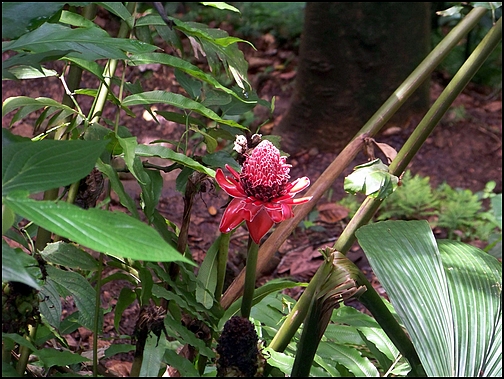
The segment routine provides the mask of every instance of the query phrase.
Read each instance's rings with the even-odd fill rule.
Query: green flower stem
[[[262,244],[257,265],[257,272],[261,272],[269,263],[274,254],[301,221],[310,212],[317,202],[331,186],[337,178],[352,161],[363,146],[364,137],[371,137],[377,133],[422,83],[429,78],[432,72],[448,54],[480,20],[486,14],[486,9],[481,7],[475,8],[455,27],[451,31],[431,52],[424,60],[397,89],[361,129],[354,138],[325,170],[307,192],[305,196],[314,196],[311,201],[294,208],[295,217],[281,223],[266,241]],[[221,304],[225,310],[239,297],[243,288],[245,276],[243,270],[225,293],[221,300]],[[349,251],[341,249],[337,249],[342,252]]]
[[[217,261],[217,280],[215,292],[215,298],[218,302],[220,300],[224,286],[228,256],[229,245],[231,233],[222,233],[220,239]]]
[[[241,307],[241,316],[249,319],[251,310],[254,290],[255,290],[256,274],[256,268],[258,255],[259,245],[254,242],[250,236],[249,237],[247,260],[245,270],[246,270],[245,279],[245,284],[242,302]]]

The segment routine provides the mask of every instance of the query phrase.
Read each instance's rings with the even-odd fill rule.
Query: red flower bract
[[[227,206],[220,224],[220,232],[227,233],[239,226],[242,221],[246,221],[249,232],[255,243],[259,244],[260,240],[274,224],[293,217],[292,206],[308,202],[312,197],[294,199],[295,195],[309,186],[310,182],[307,177],[300,178],[289,184],[289,172],[291,166],[285,163],[285,157],[281,157],[279,151],[271,142],[264,140],[254,149],[251,155],[246,157],[241,174],[237,172],[228,165],[225,166],[233,175],[226,177],[221,169],[217,169],[215,178],[222,189],[231,196],[235,198]]]

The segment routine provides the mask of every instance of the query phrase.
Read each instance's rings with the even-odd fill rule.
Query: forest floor
[[[408,167],[412,173],[430,177],[433,188],[445,182],[451,186],[469,189],[474,192],[483,190],[486,183],[492,180],[497,183],[495,192],[502,193],[502,92],[471,84],[461,94]],[[348,211],[335,203],[346,195],[343,189],[343,178],[351,172],[354,166],[367,161],[361,152],[355,160],[332,186],[330,191],[316,205],[319,214],[313,221],[317,228],[297,228],[291,237],[285,242],[272,260],[271,266],[258,280],[259,285],[277,277],[289,277],[295,280],[308,281],[320,264],[322,258],[317,249],[327,246],[332,246],[348,221]],[[261,130],[264,135],[275,134],[275,127],[287,111],[296,76],[297,56],[295,51],[278,48],[271,36],[266,35],[254,43],[258,51],[245,49],[245,57],[249,63],[249,79],[260,98],[270,100],[275,96],[275,112]],[[210,245],[218,234],[218,226],[228,197],[222,192],[212,188],[195,198],[189,233],[189,247],[196,261],[201,261]],[[185,127],[159,118],[160,124],[148,118],[141,107],[132,107],[135,114],[144,116],[124,119],[124,123],[140,143],[148,143],[157,139],[180,140]],[[308,176],[313,184],[336,156],[337,152],[327,153],[300,148],[287,159],[292,164],[291,177]],[[61,82],[55,78],[22,82],[2,81],[2,101],[9,97],[23,95],[33,97],[43,96],[60,99],[62,94]],[[133,71],[128,80],[141,79],[143,88],[150,90],[160,89],[176,92],[182,91],[169,67],[153,66],[143,72]],[[183,210],[182,195],[175,190],[176,171],[165,175],[165,183],[158,209],[164,217],[180,226]],[[227,284],[237,275],[244,266],[247,238],[246,228],[238,228],[231,240]],[[388,125],[374,138],[379,142],[384,142],[399,150],[420,120],[411,120],[407,125]],[[385,295],[359,247],[356,243],[348,255],[369,277],[381,294]],[[123,355],[121,359],[110,359],[104,365],[116,375],[127,375],[130,366],[129,355]],[[126,309],[121,322],[121,334],[132,334],[138,312],[138,305]],[[92,340],[91,333],[82,327],[68,338],[73,346],[87,349]],[[104,287],[103,306],[114,305],[123,283],[111,282]],[[436,73],[431,79],[431,98],[433,103],[447,83],[442,73]],[[16,122],[11,130],[16,134],[32,136],[34,117]],[[139,188],[135,180],[123,180],[126,190],[139,202]],[[118,334],[114,331],[113,312],[105,317],[105,334],[110,337]],[[83,86],[96,87],[94,79],[84,74]],[[8,127],[13,113],[2,118],[2,127]],[[268,116],[257,112],[257,124],[264,122]],[[116,199],[112,197],[114,209],[122,209]],[[291,290],[288,294],[297,298],[300,290]],[[64,312],[71,312],[72,305],[67,305]],[[113,119],[111,112],[104,116]]]

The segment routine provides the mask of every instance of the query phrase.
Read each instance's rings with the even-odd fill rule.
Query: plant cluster
[[[495,194],[493,190],[496,184],[492,181],[487,183],[484,190],[476,193],[466,189],[454,189],[445,182],[436,188],[431,186],[429,177],[423,177],[417,173],[414,177],[408,169],[406,171],[401,179],[402,190],[394,192],[384,200],[382,205],[374,218],[375,221],[391,220],[427,220],[433,229],[437,227],[445,230],[448,238],[457,240],[470,241],[477,240],[487,242],[486,252],[492,250],[492,255],[500,256],[499,251],[495,246],[501,238],[501,214],[499,210],[501,206],[502,194]],[[348,195],[337,203],[349,209],[349,218],[353,217],[360,204],[356,196]],[[483,199],[490,199],[488,208],[483,203]]]
[[[366,143],[385,123],[488,9],[475,6],[397,91],[404,95],[391,97],[314,184],[307,178],[289,178],[290,166],[273,138],[262,138],[236,120],[256,106],[272,107],[269,102],[259,99],[247,79],[247,64],[237,43],[249,43],[208,25],[175,18],[156,3],[137,14],[137,3],[47,3],[41,8],[28,3],[3,3],[2,16],[4,32],[2,76],[4,80],[44,80],[58,76],[65,90],[64,99],[18,96],[3,101],[3,116],[15,111],[10,124],[35,116],[33,137],[22,137],[2,128],[2,375],[110,375],[102,361],[120,353],[133,352],[130,376],[208,376],[219,375],[276,376],[377,376],[381,375],[502,376],[502,264],[484,251],[457,241],[436,240],[425,221],[385,221],[366,225],[385,198],[401,191],[398,178],[447,109],[502,38],[502,19],[498,20],[419,125],[389,166],[377,160],[360,165],[344,182],[347,189],[367,196],[334,246],[319,250],[324,259],[308,284],[276,279],[256,288],[256,275],[268,264],[275,252]],[[219,228],[220,232],[201,263],[195,260],[188,239],[194,197],[207,189],[210,182],[231,196]],[[123,121],[146,111],[157,121],[164,118],[178,125],[183,131],[181,140],[140,143]],[[141,81],[129,82],[127,73],[147,64],[161,64],[172,70],[183,92],[144,89]],[[224,292],[224,284],[231,234],[244,222],[249,233],[246,267]],[[163,216],[158,208],[163,184],[162,172],[178,172],[176,185],[184,206],[180,224]],[[359,269],[344,255],[357,238],[392,302],[384,301]],[[122,20],[114,38],[94,21],[98,8]],[[123,282],[116,304],[104,309],[101,297],[105,283]],[[87,349],[70,345],[68,334],[80,328],[93,332],[92,346]],[[118,174],[127,170],[142,189],[139,204],[127,193]],[[133,305],[138,309],[132,336],[121,335],[120,326],[126,309]],[[80,88],[83,71],[99,79],[99,88]],[[284,289],[301,286],[305,289],[297,301],[281,294]],[[372,317],[342,304],[355,298],[368,309]],[[105,317],[113,312],[114,336],[110,341],[104,330]],[[238,11],[226,3],[204,3],[223,11]],[[71,300],[77,310],[64,316],[62,302]],[[112,194],[117,197],[124,211],[110,211]],[[207,60],[204,70],[192,63],[195,56]],[[84,111],[82,95],[91,97],[92,105]],[[411,212],[425,212],[423,201],[416,204]],[[157,157],[166,163],[154,166],[147,159]]]

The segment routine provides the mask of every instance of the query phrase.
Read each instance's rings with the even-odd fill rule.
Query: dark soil
[[[413,174],[418,173],[429,177],[433,187],[445,182],[454,187],[467,188],[474,192],[483,190],[487,182],[492,180],[498,183],[494,192],[502,193],[502,105],[501,92],[471,84],[456,100],[452,108],[437,127],[409,166]],[[359,154],[353,163],[332,186],[332,194],[322,198],[316,206],[319,211],[316,223],[320,228],[298,229],[283,245],[272,261],[271,267],[259,280],[259,285],[275,277],[290,277],[297,280],[309,280],[320,263],[319,247],[332,246],[348,220],[346,210],[334,204],[346,194],[343,190],[343,177],[349,174],[354,166],[367,161],[363,154]],[[269,100],[275,97],[275,111],[272,118],[260,129],[263,134],[275,134],[275,128],[287,109],[296,74],[297,57],[295,51],[278,48],[270,35],[254,41],[257,51],[245,47],[244,52],[250,67],[250,80],[260,97]],[[189,233],[190,248],[196,260],[200,262],[218,233],[218,226],[227,197],[223,192],[212,189],[195,198]],[[184,131],[184,126],[169,122],[160,117],[160,125],[151,120],[141,107],[133,107],[133,112],[138,115],[135,119],[124,116],[122,122],[138,139],[140,144],[159,139],[179,141]],[[18,82],[5,80],[2,84],[2,101],[11,96],[49,97],[60,100],[63,92],[61,82],[55,78]],[[335,157],[337,153],[322,153],[314,149],[306,150],[301,147],[288,158],[288,163],[292,164],[291,177],[308,176],[313,183]],[[177,83],[170,67],[154,66],[142,73],[137,69],[127,72],[127,80],[141,79],[143,88],[150,90],[161,89],[179,93],[183,91]],[[166,174],[162,197],[158,208],[165,217],[180,226],[183,210],[182,195],[175,190],[176,173]],[[247,236],[245,227],[234,232],[231,242],[231,252],[228,267],[229,283],[244,267]],[[412,119],[406,124],[386,129],[374,139],[386,143],[399,150],[420,120]],[[385,295],[358,246],[354,246],[348,255],[369,277],[381,294]],[[120,290],[124,284],[115,281],[105,285],[103,293],[103,307],[114,306]],[[68,337],[71,347],[88,349],[92,340],[91,333],[83,328]],[[131,334],[138,315],[138,305],[126,309],[121,322],[121,334]],[[36,116],[34,115],[13,124],[12,132],[33,137],[33,127]],[[105,366],[117,375],[128,375],[131,362],[114,360],[107,360]],[[433,102],[446,85],[442,72],[432,77],[431,93]],[[113,324],[113,312],[105,317],[105,335],[109,337],[117,336]],[[125,188],[138,201],[139,188],[135,181],[124,179]],[[96,80],[84,73],[83,87],[96,88]],[[258,108],[254,125],[258,125],[267,120],[267,115]],[[13,113],[2,118],[2,127],[9,127]],[[108,108],[105,114],[105,118],[114,119],[113,108]],[[84,108],[89,107],[90,99],[79,98]],[[66,304],[65,313],[73,312],[72,304]],[[117,199],[112,198],[114,208],[121,209]],[[298,289],[288,292],[293,297],[299,296]],[[160,163],[150,159],[150,163]]]

